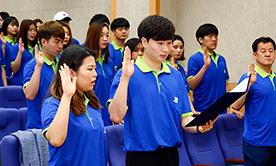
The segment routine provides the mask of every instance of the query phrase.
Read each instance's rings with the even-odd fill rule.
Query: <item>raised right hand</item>
[[[73,96],[76,90],[76,83],[77,77],[72,75],[72,73],[71,73],[69,68],[66,64],[62,64],[64,65],[61,65],[59,71],[61,79],[63,92],[64,95],[71,97]]]
[[[38,47],[39,46],[35,45],[35,57],[36,65],[38,65],[40,67],[43,65],[44,61],[42,53],[38,51]]]
[[[21,53],[23,53],[25,49],[24,47],[24,43],[22,42],[22,38],[19,38],[19,42],[18,46],[20,54]]]
[[[249,66],[248,64],[248,75],[251,75],[250,81],[250,85],[252,85],[256,80],[256,72],[254,70],[254,65],[252,62]]]
[[[134,71],[134,60],[131,60],[131,56],[130,49],[127,47],[126,47],[124,52],[124,56],[122,64],[123,64],[122,67],[122,77],[129,78],[133,75]]]
[[[208,69],[211,63],[211,54],[207,48],[208,47],[203,47],[204,52],[203,56],[204,60],[204,64]]]

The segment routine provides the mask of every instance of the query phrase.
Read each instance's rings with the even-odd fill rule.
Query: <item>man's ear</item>
[[[144,48],[145,48],[148,42],[146,38],[144,37],[142,37],[141,40],[141,42]]]
[[[256,61],[256,54],[257,56],[256,52],[254,52],[253,51],[252,56]]]
[[[198,40],[200,43],[201,45],[203,43],[203,39],[200,37],[199,36]]]
[[[47,40],[44,38],[42,38],[41,41],[42,46],[45,46],[47,44]]]

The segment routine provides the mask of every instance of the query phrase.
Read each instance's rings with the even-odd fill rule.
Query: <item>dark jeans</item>
[[[158,148],[158,149],[154,151],[134,152],[127,152],[126,157],[126,166],[178,166],[179,164],[179,159],[177,147],[173,147],[169,148]]]
[[[247,143],[245,139],[243,141],[243,151],[245,163],[246,166],[276,166],[276,146],[255,146],[248,143]]]

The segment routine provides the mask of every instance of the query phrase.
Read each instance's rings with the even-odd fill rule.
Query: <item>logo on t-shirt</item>
[[[174,97],[174,98],[173,102],[177,104],[178,104],[178,97]]]

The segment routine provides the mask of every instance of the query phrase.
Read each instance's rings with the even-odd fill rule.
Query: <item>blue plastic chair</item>
[[[6,87],[0,87],[0,107],[5,108],[18,108],[27,107],[26,100],[23,90],[21,86],[8,86]]]

